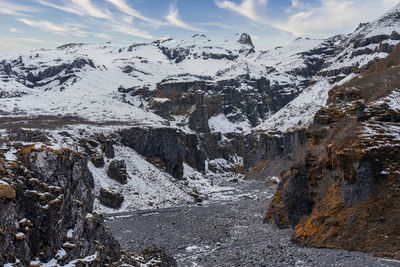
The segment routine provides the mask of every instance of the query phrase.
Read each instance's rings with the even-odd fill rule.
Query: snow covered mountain
[[[212,131],[217,132],[244,131],[249,132],[252,127],[261,130],[276,130],[285,131],[293,127],[306,126],[312,116],[325,101],[330,88],[357,75],[358,70],[387,55],[400,40],[399,5],[380,18],[367,24],[361,24],[353,34],[332,37],[326,40],[297,39],[287,46],[265,51],[257,50],[248,34],[239,34],[228,37],[221,43],[213,41],[204,35],[194,35],[190,40],[176,40],[172,39],[131,45],[127,47],[118,47],[111,45],[67,44],[54,49],[2,55],[0,66],[0,109],[3,114],[13,116],[66,114],[98,121],[133,121],[137,123],[164,125],[167,119],[177,127],[203,132]],[[213,99],[213,104],[220,107],[200,115],[204,121],[200,125],[188,127],[191,113],[196,109],[195,92],[200,90],[206,95],[202,98]],[[187,100],[175,99],[166,92],[166,88],[179,87],[179,94]]]
[[[99,121],[130,121],[160,124],[165,120],[147,111],[151,102],[158,103],[167,101],[154,96],[163,94],[156,91],[164,85],[171,84],[200,82],[212,97],[226,94],[223,100],[224,111],[213,115],[221,117],[228,123],[242,121],[238,123],[248,127],[255,126],[287,104],[309,85],[310,78],[318,69],[320,62],[314,62],[313,55],[303,54],[323,41],[321,40],[297,39],[288,47],[277,48],[272,51],[259,51],[254,48],[249,35],[242,34],[227,38],[224,42],[219,44],[210,40],[204,35],[195,35],[191,40],[185,41],[168,40],[132,45],[128,47],[115,47],[110,44],[102,45],[70,44],[55,49],[3,55],[0,65],[0,85],[2,98],[0,102],[1,113],[8,115],[43,115],[66,114]],[[253,95],[247,102],[253,102],[251,107],[237,99],[235,104],[229,103],[228,94],[236,98],[244,96],[249,92]],[[240,117],[241,111],[249,109],[245,117],[228,120],[225,117]],[[324,56],[331,51],[327,48],[319,51]],[[258,113],[255,118],[251,118],[252,111]],[[326,47],[333,44],[325,42]],[[259,87],[264,87],[264,93]]]

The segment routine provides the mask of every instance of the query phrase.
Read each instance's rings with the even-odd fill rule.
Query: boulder
[[[104,167],[105,163],[103,156],[100,154],[93,154],[95,155],[91,156],[91,159],[90,159],[93,164],[96,168],[99,168]]]
[[[126,184],[127,183],[128,175],[126,169],[126,165],[124,160],[121,160],[117,159],[112,161],[111,161],[108,168],[108,172],[107,173],[110,178],[115,180],[122,184]]]
[[[107,141],[103,142],[101,148],[107,158],[113,158],[115,157],[115,153],[113,143],[111,140],[105,140]]]
[[[16,196],[16,192],[14,188],[6,182],[0,180],[0,198],[9,199],[14,199]]]
[[[101,187],[99,197],[100,203],[106,206],[111,208],[118,209],[120,208],[124,200],[123,194],[109,190],[102,188]]]

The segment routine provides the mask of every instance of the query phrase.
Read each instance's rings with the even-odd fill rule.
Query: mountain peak
[[[400,1],[399,3],[383,15],[379,20],[379,21],[384,20],[390,19],[393,20],[400,20]]]
[[[238,41],[240,44],[249,45],[254,48],[254,44],[253,43],[250,35],[246,33],[242,33],[240,36],[239,40]]]

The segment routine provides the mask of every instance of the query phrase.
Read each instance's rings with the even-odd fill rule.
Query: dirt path
[[[400,266],[400,262],[376,258],[363,253],[324,249],[304,248],[290,242],[291,230],[280,230],[270,223],[263,223],[263,217],[266,206],[275,188],[259,181],[247,182],[237,185],[241,190],[239,199],[226,202],[209,204],[204,206],[173,208],[154,211],[145,211],[107,215],[106,220],[113,233],[126,249],[137,252],[151,245],[157,245],[163,247],[177,259],[179,266],[337,266]]]

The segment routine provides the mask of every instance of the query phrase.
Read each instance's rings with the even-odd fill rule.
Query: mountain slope
[[[371,252],[384,256],[400,259],[398,238],[400,229],[398,217],[399,213],[400,159],[400,111],[399,107],[400,69],[400,45],[386,58],[372,65],[367,70],[361,71],[361,76],[333,89],[329,92],[328,106],[319,110],[314,118],[314,122],[308,130],[310,136],[307,149],[300,161],[285,174],[267,214],[267,219],[273,220],[281,227],[291,226],[295,231],[296,239],[305,245]]]

